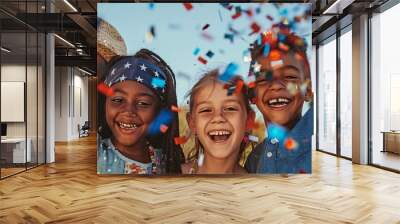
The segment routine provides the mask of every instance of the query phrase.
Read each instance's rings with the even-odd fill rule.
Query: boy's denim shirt
[[[313,107],[311,106],[304,116],[300,119],[294,128],[288,132],[287,137],[293,138],[298,144],[298,148],[289,151],[285,148],[283,142],[272,144],[270,139],[266,138],[262,143],[258,144],[254,150],[249,155],[245,165],[246,170],[250,173],[311,173],[311,140],[313,132]]]

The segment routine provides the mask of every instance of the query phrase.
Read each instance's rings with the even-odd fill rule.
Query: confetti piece
[[[207,24],[203,26],[202,29],[203,31],[207,29],[207,28],[211,25]]]
[[[271,123],[269,123],[267,127],[266,134],[267,138],[273,140],[271,139],[275,139],[279,141],[279,142],[283,142],[284,138],[285,139],[287,132],[285,128],[277,124]]]
[[[109,87],[105,84],[103,83],[99,83],[97,87],[97,89],[98,91],[106,96],[112,96],[114,94],[113,89]]]
[[[281,50],[285,51],[289,51],[289,47],[285,44],[280,42],[279,45],[278,45]]]
[[[290,151],[294,150],[298,148],[298,144],[294,139],[289,137],[289,138],[286,139],[284,143],[285,148],[289,151]]]
[[[209,41],[213,41],[214,38],[209,34],[206,32],[202,32],[201,36],[205,39]]]
[[[220,3],[221,6],[229,10],[231,10],[233,7],[234,6],[229,3]]]
[[[230,62],[232,63],[229,63],[225,70],[222,74],[222,75],[219,76],[219,79],[224,82],[225,82],[229,81],[234,74],[235,74],[239,67],[237,64]]]
[[[238,94],[240,94],[244,84],[243,80],[238,80],[236,83],[235,93]]]
[[[193,7],[194,6],[190,3],[183,3],[184,6],[186,10],[190,11]]]
[[[149,3],[149,5],[148,5],[150,10],[153,10],[155,5],[154,3]]]
[[[246,129],[249,130],[253,129],[254,127],[256,115],[254,111],[252,110],[251,110],[248,115],[248,117],[246,123]]]
[[[157,36],[156,35],[155,32],[155,26],[151,25],[153,26],[150,26],[150,32],[153,37]]]
[[[198,57],[198,61],[199,61],[203,64],[207,64],[207,60],[200,56]]]
[[[246,13],[248,17],[252,17],[253,15],[253,13],[252,9],[247,9],[249,10],[245,10],[245,14]]]
[[[304,169],[300,169],[299,172],[301,174],[306,174],[306,171]]]
[[[243,61],[246,62],[251,62],[252,59],[251,56],[249,56],[245,55],[244,57],[243,55]]]
[[[162,133],[166,133],[168,129],[168,126],[167,126],[163,124],[160,126],[160,130]]]
[[[276,61],[271,61],[271,67],[273,68],[278,67],[283,65],[283,61],[281,60],[274,60]]]
[[[263,55],[264,57],[268,56],[268,55],[270,52],[270,46],[267,42],[264,46],[263,51]]]
[[[185,144],[187,141],[188,140],[186,136],[182,136],[180,137],[176,137],[175,136],[174,141],[176,145]]]
[[[155,135],[159,134],[162,125],[168,125],[172,122],[173,118],[173,114],[172,112],[165,108],[161,110],[157,117],[153,120],[148,129],[149,136],[150,135]]]
[[[248,34],[251,35],[259,32],[261,28],[256,22],[253,22],[251,25],[252,33]]]
[[[272,61],[276,61],[281,59],[281,55],[279,51],[277,50],[272,50],[269,55],[269,59]]]
[[[271,21],[273,21],[273,17],[269,15],[267,15],[266,18]]]
[[[261,7],[257,7],[255,10],[256,14],[260,14],[261,12]]]
[[[200,48],[196,48],[193,53],[195,56],[200,52]]]
[[[305,81],[302,85],[301,83],[300,90],[303,96],[305,96],[307,92],[308,84],[307,80],[306,83]]]
[[[175,112],[181,112],[182,110],[178,107],[174,105],[172,105],[171,108],[172,111]]]
[[[241,16],[241,12],[236,12],[235,14],[230,17],[235,20],[236,19],[240,17]]]
[[[232,44],[234,40],[234,36],[231,34],[226,33],[225,35],[224,33],[224,38],[227,39],[229,39]]]
[[[155,88],[159,87],[160,88],[164,88],[166,83],[165,80],[159,78],[153,77],[152,80],[152,84]]]
[[[286,85],[288,86],[286,87],[289,93],[289,94],[294,95],[296,95],[298,92],[298,85],[292,82],[290,82]]]
[[[258,142],[259,140],[259,138],[258,137],[253,135],[249,135],[248,138],[250,141],[254,142]]]
[[[145,35],[146,44],[147,43],[151,43],[153,40],[153,36],[150,32],[146,32]]]
[[[261,68],[261,64],[260,64],[256,61],[252,66],[254,72],[257,73],[259,72]]]
[[[206,54],[206,55],[208,58],[212,58],[214,54],[212,51],[208,51]]]

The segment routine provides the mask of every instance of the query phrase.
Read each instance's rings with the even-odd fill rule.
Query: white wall
[[[83,76],[84,74],[75,68],[69,67],[56,67],[56,76],[55,107],[55,141],[67,141],[79,138],[78,128],[78,124],[83,125],[88,119],[88,78]]]

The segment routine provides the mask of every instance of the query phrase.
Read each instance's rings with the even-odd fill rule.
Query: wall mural
[[[311,4],[243,3],[98,3],[98,10],[98,96],[99,125],[97,174],[134,174],[157,175],[196,174],[238,174],[311,173],[311,141],[313,133],[313,96],[309,62],[311,55]]]

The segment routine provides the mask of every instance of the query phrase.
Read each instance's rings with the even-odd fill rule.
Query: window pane
[[[333,40],[324,45],[321,45],[318,50],[318,62],[318,132],[318,146],[320,150],[322,150],[333,153],[336,153],[336,42],[337,41]]]
[[[340,76],[340,102],[341,138],[341,155],[347,157],[352,158],[352,34],[351,30],[340,37],[340,67],[341,71]]]
[[[400,3],[392,8],[380,14],[374,15],[372,19],[372,46],[371,50],[372,64],[372,81],[371,79],[372,95],[371,106],[372,110],[371,114],[372,118],[372,163],[398,170],[400,170],[400,113],[399,109],[400,83],[400,69],[398,57],[400,50],[400,46],[398,43],[398,33],[397,29],[393,29],[400,20]]]

